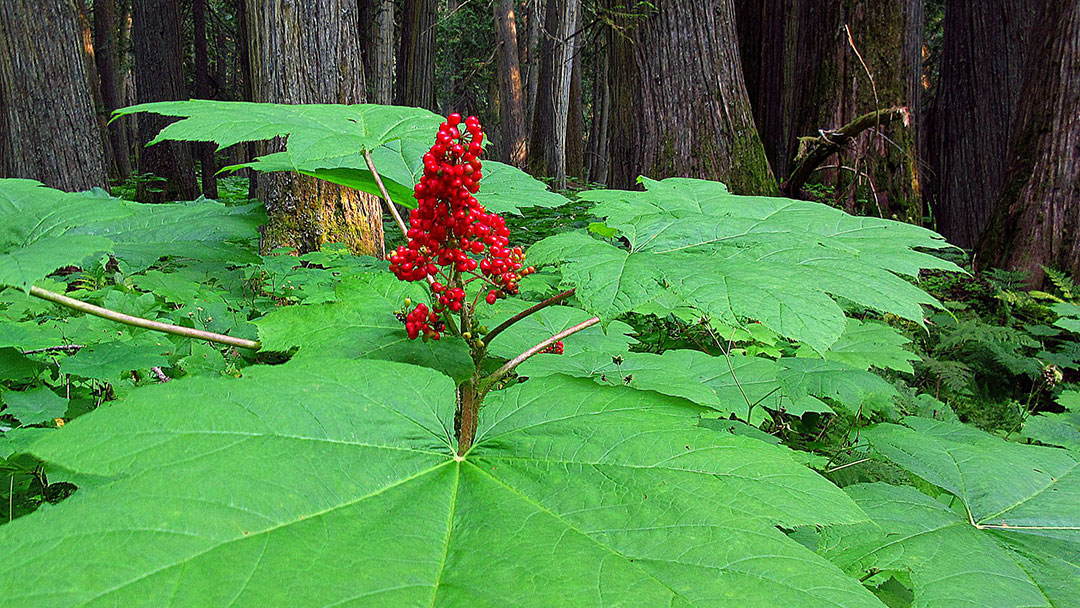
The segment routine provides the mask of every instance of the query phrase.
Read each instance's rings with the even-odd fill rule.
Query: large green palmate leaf
[[[1023,435],[1047,445],[1057,446],[1073,450],[1080,451],[1080,391],[1064,391],[1056,400],[1058,404],[1064,407],[1066,411],[1059,413],[1044,413],[1028,417],[1023,423]]]
[[[496,395],[484,408],[476,444],[464,458],[456,457],[451,433],[454,402],[453,382],[432,370],[382,361],[320,360],[246,369],[244,379],[189,379],[134,391],[123,403],[91,413],[34,442],[29,450],[50,462],[101,479],[57,507],[43,509],[0,528],[0,606],[330,606],[683,606],[857,607],[882,605],[855,581],[775,527],[861,523],[866,517],[840,490],[795,462],[784,447],[696,427],[697,407],[680,400],[560,377],[530,381]]]
[[[623,385],[683,398],[715,410],[726,416],[732,415],[755,425],[768,418],[764,410],[781,411],[797,416],[810,412],[833,412],[832,408],[821,400],[826,399],[850,412],[887,410],[897,393],[894,387],[876,375],[829,361],[807,358],[783,358],[779,360],[736,354],[725,357],[689,350],[671,350],[659,354],[590,350],[559,356],[539,356],[527,361],[517,369],[524,376],[543,376],[560,373],[582,378],[590,378],[601,384]]]
[[[419,284],[402,282],[388,273],[370,273],[342,281],[336,288],[337,301],[330,303],[288,306],[274,311],[255,322],[263,350],[286,352],[298,347],[296,356],[302,358],[361,357],[410,363],[440,370],[461,383],[473,375],[474,367],[466,342],[448,333],[439,341],[410,340],[401,321],[393,315],[407,296],[418,302],[424,301],[425,290]]]
[[[884,424],[862,432],[874,450],[915,475],[953,495],[950,501],[938,502],[910,490],[875,487],[853,490],[853,494],[885,532],[876,536],[858,528],[847,533],[837,528],[829,557],[846,568],[910,568],[917,606],[1080,606],[1080,458],[1072,451],[1011,443],[965,425],[910,417],[904,426]],[[972,594],[976,590],[997,590],[999,599],[989,604]]]
[[[851,216],[825,205],[779,198],[735,196],[718,182],[673,177],[659,182],[641,177],[646,192],[604,191],[584,192],[581,198],[597,202],[592,211],[626,239],[627,248],[580,233],[563,233],[538,242],[528,252],[534,263],[558,265],[564,282],[577,288],[577,296],[589,311],[607,319],[647,306],[662,295],[727,323],[752,318],[783,335],[803,342],[823,353],[844,333],[846,321],[836,297],[922,324],[924,305],[937,306],[937,301],[904,278],[916,276],[921,269],[960,270],[954,265],[920,250],[948,247],[941,237],[921,227],[881,219]]]
[[[423,173],[422,157],[431,146],[443,117],[419,108],[367,104],[345,105],[293,105],[191,100],[142,104],[118,110],[117,115],[147,112],[182,118],[163,129],[151,143],[173,140],[186,141],[211,141],[225,147],[244,142],[286,137],[286,149],[231,168],[249,167],[259,171],[294,171],[377,195],[381,192],[366,164],[363,151],[368,150],[393,202],[414,208],[413,188]],[[490,210],[499,213],[519,213],[520,208],[533,206],[552,207],[565,204],[567,199],[546,189],[545,185],[517,168],[493,161],[484,161],[482,188],[475,197]]]
[[[211,201],[154,205],[133,203],[110,197],[102,191],[69,193],[45,187],[37,181],[18,179],[0,179],[0,284],[27,290],[33,282],[64,266],[81,265],[96,254],[110,253],[121,260],[128,269],[142,269],[164,256],[194,257],[242,262],[257,258],[247,248],[233,243],[252,239],[263,214],[253,206],[230,207]]]
[[[1051,603],[1027,571],[1023,560],[982,531],[971,525],[964,514],[910,487],[900,487],[883,484],[859,484],[845,489],[873,519],[877,526],[856,526],[833,529],[823,533],[822,554],[860,578],[873,569],[880,571],[897,571],[910,576],[915,595],[914,606],[950,608],[967,606],[978,608],[990,606],[1001,608],[1065,605]]]

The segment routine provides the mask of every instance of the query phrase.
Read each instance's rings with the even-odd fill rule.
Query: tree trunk
[[[524,167],[527,155],[524,97],[522,85],[514,7],[514,0],[495,0],[494,5],[496,38],[498,46],[498,76],[500,84],[500,117],[502,140],[501,146],[504,151],[503,160],[517,167]]]
[[[608,48],[606,44],[598,50],[598,58],[593,76],[594,89],[593,94],[593,119],[591,123],[586,156],[587,179],[592,182],[602,184],[607,184],[609,160],[608,158],[609,130],[608,126],[610,113],[610,90],[608,78]]]
[[[1006,176],[988,227],[981,237],[975,259],[979,268],[998,267],[1029,272],[1032,286],[1039,286],[1044,280],[1043,267],[1061,269],[1080,277],[1080,110],[1080,0],[1047,0],[1032,30],[1032,45],[1024,73],[1023,91],[1009,147]]]
[[[435,82],[435,40],[437,5],[436,0],[405,0],[400,43],[400,48],[397,59],[397,79],[395,93],[395,104],[412,106],[435,110],[436,104],[434,88]]]
[[[102,99],[105,113],[111,116],[112,112],[123,106],[119,68],[120,56],[118,50],[119,22],[117,18],[114,0],[94,0],[94,33],[95,55]],[[127,179],[132,172],[127,126],[130,119],[122,118],[106,126],[115,176],[121,180]]]
[[[1005,176],[1009,136],[1021,97],[1025,51],[1031,43],[1028,36],[1031,23],[1035,21],[1038,4],[1035,0],[984,0],[977,4],[961,0],[950,0],[946,5],[939,81],[931,115],[933,124],[929,141],[936,228],[954,244],[971,249],[988,221]]]
[[[100,86],[100,81],[97,69],[95,48],[89,14],[85,0],[74,0],[77,12],[86,73],[99,133],[101,140],[100,145],[104,156],[107,175],[115,177],[117,173],[111,147],[107,135],[107,125],[109,117],[105,107]]]
[[[206,0],[192,0],[195,76],[196,99],[211,99],[207,34],[206,29]],[[201,174],[202,194],[208,198],[218,198],[218,193],[216,170],[216,165],[214,155],[215,146],[210,143],[198,143],[197,148],[199,153]]]
[[[584,177],[584,140],[585,136],[584,113],[584,104],[582,87],[583,51],[582,37],[579,35],[574,38],[571,78],[569,88],[569,102],[567,124],[566,147],[566,169],[569,176],[580,178]]]
[[[356,33],[358,28],[356,3],[349,0],[315,0],[299,3],[247,0],[245,17],[248,25],[252,90],[255,101],[277,103],[362,103],[366,99],[361,55]],[[259,176],[259,198],[267,204],[268,224],[264,228],[260,245],[265,253],[279,247],[291,247],[302,253],[316,250],[325,243],[343,243],[354,253],[384,255],[382,217],[377,197],[317,179],[292,173],[273,173]],[[270,146],[269,152],[283,151],[284,144],[278,140]]]
[[[921,121],[923,0],[744,0],[739,5],[741,59],[764,148],[778,176],[787,176],[796,164],[800,137],[817,136],[823,130],[837,129],[864,114],[897,106],[907,107],[912,117],[911,128],[897,123],[886,133],[883,128],[869,129],[822,167],[821,181],[835,189],[835,198],[850,211],[862,211],[920,223],[923,216],[917,143]]]
[[[549,0],[543,27],[546,33],[541,44],[541,64],[539,72],[536,107],[529,145],[529,166],[532,173],[553,177],[558,188],[565,188],[567,175],[567,134],[575,42],[580,19],[580,0]]]
[[[179,9],[176,0],[134,0],[133,7],[136,96],[139,103],[186,99],[186,95],[181,52]],[[157,115],[144,113],[139,116],[139,140],[138,169],[140,174],[153,174],[160,180],[139,182],[136,199],[143,202],[158,202],[194,199],[198,194],[190,148],[186,142],[168,142],[146,147],[147,143],[172,120]]]
[[[69,0],[0,0],[0,150],[0,176],[36,179],[51,187],[72,191],[106,186],[106,171],[101,138],[92,102],[75,4]]]
[[[544,0],[528,0],[528,12],[526,46],[526,69],[525,74],[526,114],[525,121],[526,129],[530,131],[535,120],[536,101],[539,79],[541,52],[540,29],[544,12]]]
[[[734,192],[745,194],[773,194],[778,190],[756,131],[740,65],[732,0],[655,0],[653,9],[641,17],[616,19],[620,30],[610,32],[610,79],[612,88],[611,185],[618,188],[631,188],[640,174],[655,177],[685,176],[721,180]]]
[[[359,26],[362,33],[364,68],[371,103],[390,104],[393,100],[394,60],[394,0],[360,0],[362,10]]]

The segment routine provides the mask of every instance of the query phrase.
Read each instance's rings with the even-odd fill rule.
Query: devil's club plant
[[[95,194],[66,194],[23,180],[0,180],[0,283],[0,365],[6,389],[0,422],[23,425],[0,435],[0,458],[80,486],[71,498],[0,526],[0,606],[277,605],[304,606],[881,606],[886,584],[907,585],[917,605],[943,605],[955,588],[1028,577],[1007,604],[1069,606],[1077,559],[1075,457],[1064,450],[1027,448],[914,419],[873,429],[854,450],[891,459],[918,477],[923,490],[858,485],[845,492],[805,465],[827,458],[787,449],[755,425],[827,415],[853,425],[864,417],[895,418],[899,394],[870,369],[911,370],[904,337],[885,324],[845,316],[890,313],[918,322],[933,299],[906,280],[923,269],[952,267],[925,252],[945,244],[930,231],[887,221],[853,217],[817,204],[731,195],[722,185],[699,180],[646,181],[647,192],[586,192],[602,225],[545,239],[527,252],[547,280],[531,275],[501,215],[566,201],[521,171],[481,159],[479,123],[406,108],[172,102],[135,108],[180,117],[157,137],[225,144],[287,136],[286,150],[251,162],[255,170],[293,169],[360,188],[412,209],[408,222],[395,218],[408,242],[386,263],[322,250],[295,259],[254,254],[256,210],[212,204],[138,205]],[[700,349],[642,353],[621,314],[677,318],[711,341]],[[798,356],[763,357],[733,352],[734,332],[757,326],[758,321]],[[937,557],[949,540],[990,551],[996,576]],[[1031,464],[1040,471],[1013,488],[994,486],[986,462],[1005,458],[1017,480]],[[66,317],[51,302],[86,313]],[[74,419],[55,430],[49,418]]]

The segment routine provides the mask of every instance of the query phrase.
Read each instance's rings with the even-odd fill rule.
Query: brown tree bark
[[[538,75],[535,112],[530,134],[528,149],[528,165],[533,174],[554,177],[557,188],[565,187],[567,175],[566,149],[575,38],[579,25],[581,2],[577,0],[548,0],[540,49],[541,62]]]
[[[85,0],[75,0],[83,54],[87,78],[93,106],[98,126],[98,132],[101,137],[101,146],[105,160],[106,169],[109,176],[116,176],[115,163],[112,157],[112,150],[107,137],[107,130],[108,114],[105,109],[96,62],[96,55],[89,13]]]
[[[119,24],[114,0],[94,0],[94,33],[95,55],[103,105],[107,115],[111,116],[112,112],[123,106],[119,68],[120,56],[118,46]],[[123,180],[130,176],[132,170],[127,126],[130,120],[125,118],[117,120],[106,126],[110,146],[112,167],[117,178]]]
[[[1080,0],[1046,0],[1031,33],[1032,46],[1025,68],[1023,89],[1007,157],[1007,172],[990,222],[980,239],[975,260],[978,268],[997,267],[1028,272],[1033,287],[1044,282],[1043,266],[1063,270],[1080,276],[1080,110]]]
[[[936,228],[954,244],[971,249],[988,221],[1005,176],[1008,140],[1021,98],[1025,50],[1030,47],[1029,30],[1039,8],[1036,0],[983,0],[979,3],[951,0],[946,4],[939,80],[936,97],[930,114],[929,157],[933,171],[930,186],[933,193]]]
[[[194,53],[195,73],[195,97],[201,99],[211,99],[211,93],[209,67],[208,44],[206,26],[206,0],[191,0],[193,20]],[[218,193],[216,170],[217,170],[214,155],[215,146],[210,143],[196,144],[200,161],[202,195],[208,198],[218,198]]]
[[[181,50],[178,0],[133,0],[133,7],[136,96],[139,103],[186,99]],[[172,120],[145,113],[138,116],[139,134],[138,170],[140,174],[154,174],[160,180],[140,181],[135,197],[142,202],[158,202],[194,199],[198,194],[190,146],[184,142],[167,142],[148,147],[145,145]]]
[[[608,168],[609,164],[608,149],[609,141],[608,136],[609,130],[608,125],[610,113],[610,88],[608,78],[608,49],[606,44],[598,48],[593,77],[593,118],[591,122],[585,159],[587,172],[586,177],[589,181],[606,185],[608,178]]]
[[[107,186],[106,171],[101,136],[94,111],[75,4],[68,0],[0,0],[0,176],[36,179],[52,187],[72,191]]]
[[[566,134],[566,171],[569,176],[580,178],[584,176],[584,110],[582,84],[583,54],[583,38],[578,32],[574,38],[572,48],[572,68],[569,87],[569,101]]]
[[[370,103],[389,104],[393,101],[394,62],[394,0],[360,0],[360,26],[364,67]]]
[[[612,88],[611,155],[611,186],[622,188],[633,187],[639,174],[655,177],[685,176],[721,180],[735,192],[746,194],[776,193],[777,187],[754,125],[739,58],[732,0],[656,0],[653,10],[640,17],[619,19],[609,37],[610,55],[609,77]]]
[[[312,0],[301,3],[271,2],[246,0],[245,11],[249,41],[252,93],[255,101],[277,103],[361,103],[365,101],[365,86],[362,61],[357,35],[358,27],[356,3],[350,0]],[[302,253],[316,250],[325,243],[343,243],[357,254],[384,255],[382,217],[377,197],[317,179],[293,173],[272,173],[259,176],[259,198],[266,204],[268,223],[263,230],[260,248],[267,252],[279,247],[291,247]],[[269,153],[285,149],[278,140],[270,146]]]
[[[518,54],[518,40],[513,0],[496,0],[494,4],[496,39],[498,46],[498,74],[500,85],[500,114],[503,160],[517,167],[524,167],[527,155],[524,94],[521,77],[521,67]]]
[[[778,176],[786,177],[795,166],[800,137],[817,136],[820,130],[837,129],[868,113],[898,106],[907,107],[912,117],[910,129],[897,123],[887,130],[876,128],[866,131],[824,165],[820,181],[834,187],[836,199],[851,211],[862,211],[921,223],[923,217],[917,140],[922,117],[922,70],[921,49],[923,25],[922,0],[739,0],[740,53],[757,124],[767,156]],[[868,209],[859,208],[859,192],[866,194]]]
[[[525,72],[524,76],[525,82],[524,87],[526,98],[526,113],[525,122],[527,130],[531,130],[535,117],[535,113],[539,76],[541,53],[540,30],[545,12],[545,0],[528,0],[526,37],[524,58]]]
[[[437,0],[405,0],[402,18],[400,45],[397,60],[397,75],[394,98],[396,104],[436,110],[435,88],[435,42],[437,7]]]

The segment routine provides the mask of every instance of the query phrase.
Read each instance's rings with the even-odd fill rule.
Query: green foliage
[[[1062,275],[1048,294],[1019,292],[1012,278],[947,274],[957,266],[929,254],[946,244],[930,231],[799,201],[730,195],[721,184],[687,179],[645,180],[645,192],[591,191],[572,203],[516,169],[486,163],[480,198],[492,210],[509,212],[513,243],[533,242],[529,262],[550,268],[523,279],[519,296],[480,306],[462,334],[450,326],[439,341],[408,340],[398,315],[405,300],[422,301],[427,290],[395,280],[381,260],[351,255],[337,244],[298,257],[285,249],[259,256],[254,247],[261,215],[253,206],[206,201],[141,206],[99,192],[66,194],[23,179],[0,181],[0,403],[0,606],[111,605],[744,606],[1075,606],[1080,578],[1079,394],[1067,363],[1080,357],[1070,325],[1077,289]],[[370,150],[394,200],[407,204],[420,160],[440,119],[424,110],[371,106],[283,106],[172,101],[134,109],[181,117],[157,138],[235,143],[285,136],[287,150],[252,161],[259,170],[296,170],[373,192],[362,151]],[[257,353],[119,325],[27,296],[31,284],[131,315],[262,341]],[[555,334],[590,321],[595,314],[603,321],[564,338],[564,354],[539,354],[487,384],[489,374]],[[472,448],[458,450],[469,396],[483,402]],[[577,291],[495,334],[490,330],[569,285]],[[925,322],[926,306],[949,309]],[[923,274],[934,295],[915,286]],[[957,420],[978,421],[994,435]]]
[[[1080,458],[1065,450],[1013,444],[963,425],[909,418],[907,427],[883,424],[863,434],[874,450],[944,493],[936,499],[917,490],[880,484],[853,486],[847,490],[878,526],[838,527],[826,533],[822,545],[824,554],[844,569],[858,573],[898,572],[911,578],[917,606],[954,606],[961,600],[972,605],[1066,607],[1080,604]]]
[[[117,111],[117,117],[145,111],[181,119],[163,129],[152,142],[171,141],[212,141],[222,148],[244,142],[286,137],[286,150],[257,158],[253,162],[229,168],[249,167],[258,171],[294,171],[378,195],[380,191],[366,163],[364,152],[369,151],[393,201],[408,207],[416,206],[411,193],[423,170],[422,157],[430,146],[442,117],[423,109],[369,104],[300,106],[200,100],[139,104]],[[543,184],[515,167],[492,161],[484,161],[485,187],[476,198],[492,211],[499,213],[520,213],[519,208],[531,206],[554,207],[568,202],[563,196],[547,191]]]
[[[121,407],[105,409],[35,443],[32,450],[52,462],[111,481],[84,491],[75,501],[0,528],[2,596],[13,605],[216,603],[230,601],[319,606],[348,601],[365,605],[587,605],[593,602],[701,606],[725,604],[875,606],[877,602],[855,582],[774,528],[861,522],[864,515],[840,491],[795,463],[783,449],[746,437],[723,436],[695,426],[696,408],[680,400],[647,397],[624,387],[604,388],[560,378],[531,382],[499,394],[487,407],[476,445],[464,459],[453,457],[453,383],[436,372],[386,362],[323,360],[249,369],[242,380],[193,380],[132,394]],[[283,587],[280,574],[295,570],[309,573]],[[493,556],[514,556],[494,565]]]
[[[775,198],[735,196],[715,182],[677,178],[657,182],[642,178],[646,192],[599,191],[582,193],[583,198],[598,203],[591,211],[628,241],[628,249],[579,233],[560,234],[535,244],[528,252],[535,263],[558,265],[564,282],[577,288],[579,299],[588,311],[609,319],[667,296],[677,306],[685,306],[732,324],[740,318],[753,318],[784,336],[803,342],[822,353],[837,341],[845,328],[844,311],[831,295],[844,298],[860,305],[921,323],[924,305],[937,305],[937,301],[903,279],[927,268],[952,269],[956,267],[915,248],[939,249],[947,245],[933,233],[914,226],[870,218],[857,218],[818,204]]]

